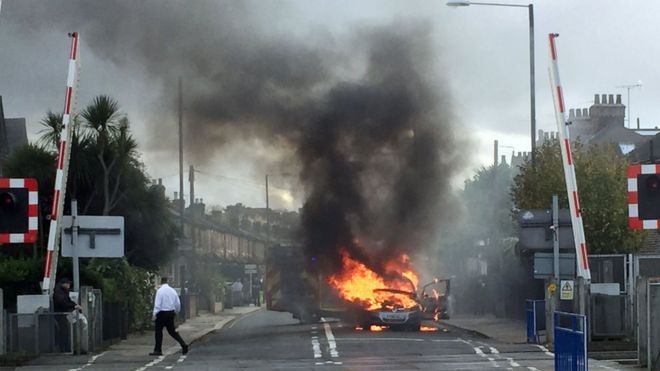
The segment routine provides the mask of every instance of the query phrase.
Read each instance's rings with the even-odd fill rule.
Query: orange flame
[[[382,331],[387,327],[383,326],[375,325],[371,325],[369,329],[372,332],[380,332]]]
[[[410,266],[408,255],[401,255],[398,259],[390,261],[385,265],[386,278],[378,274],[360,262],[351,258],[347,250],[341,250],[343,268],[341,272],[328,277],[328,283],[335,288],[343,299],[361,306],[367,310],[405,308],[409,308],[419,305],[414,297],[415,288],[419,279]],[[385,291],[379,291],[383,289],[393,289],[412,293],[414,295],[407,295],[403,293],[396,293]]]

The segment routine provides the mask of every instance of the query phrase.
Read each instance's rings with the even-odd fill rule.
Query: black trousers
[[[166,328],[170,336],[178,342],[182,348],[185,348],[187,345],[175,329],[174,320],[176,314],[175,311],[161,311],[157,313],[155,323],[155,343],[154,352],[162,352],[163,327]]]

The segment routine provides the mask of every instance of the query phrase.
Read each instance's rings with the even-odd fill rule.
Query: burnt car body
[[[441,279],[437,278],[423,287],[420,300],[423,314],[423,318],[437,320],[450,318],[451,297],[450,295],[451,283],[450,279]]]
[[[373,291],[395,295],[404,295],[413,300],[415,304],[410,306],[406,307],[384,302],[382,308],[363,312],[359,322],[361,327],[368,329],[371,325],[386,326],[393,329],[417,331],[420,329],[422,320],[422,308],[418,300],[416,293],[402,290],[390,289],[379,289]]]

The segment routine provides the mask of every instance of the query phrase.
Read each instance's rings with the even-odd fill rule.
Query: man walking
[[[168,285],[167,277],[161,277],[161,285],[156,294],[153,313],[155,320],[155,344],[154,351],[148,355],[157,356],[162,355],[162,349],[163,327],[165,327],[170,335],[179,343],[182,349],[182,354],[187,354],[188,350],[188,346],[175,329],[174,322],[175,315],[180,311],[180,302],[179,297],[176,291]]]

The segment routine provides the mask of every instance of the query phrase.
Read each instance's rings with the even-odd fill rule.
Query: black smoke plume
[[[434,71],[439,69],[433,56],[439,54],[430,41],[431,24],[422,20],[397,21],[386,25],[358,25],[336,37],[327,31],[296,33],[298,25],[290,15],[295,12],[284,3],[256,1],[208,1],[120,0],[110,1],[54,0],[50,2],[23,0],[7,3],[6,16],[27,32],[51,31],[79,31],[88,51],[121,67],[141,72],[166,102],[176,102],[176,77],[183,76],[186,86],[186,112],[187,152],[198,162],[213,157],[227,143],[257,139],[271,150],[290,155],[296,160],[278,165],[298,170],[306,195],[303,211],[302,236],[307,253],[329,272],[337,269],[339,261],[338,249],[345,248],[354,256],[378,270],[385,260],[402,252],[414,252],[433,243],[439,222],[451,218],[450,183],[457,169],[458,147],[452,130],[450,104]],[[153,148],[175,142],[154,122]],[[172,104],[166,113],[175,118],[176,105]]]

